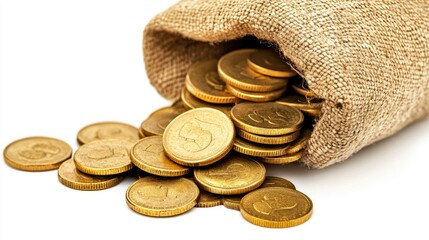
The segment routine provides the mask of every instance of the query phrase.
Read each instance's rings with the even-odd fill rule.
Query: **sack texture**
[[[253,36],[263,42],[272,43],[308,83],[310,89],[325,100],[321,115],[317,121],[301,162],[312,168],[322,168],[346,159],[364,147],[395,133],[410,123],[425,116],[429,111],[429,1],[405,1],[401,0],[381,1],[354,0],[347,1],[325,0],[183,0],[157,16],[145,27],[143,41],[144,60],[148,77],[160,94],[171,99],[178,97],[180,90],[183,86],[186,73],[191,64],[203,59],[216,58],[233,49],[243,47],[248,42],[246,36]]]

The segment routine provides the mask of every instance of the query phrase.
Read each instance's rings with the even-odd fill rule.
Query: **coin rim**
[[[232,86],[233,85],[226,84],[226,89],[234,96],[238,98],[254,102],[266,102],[275,100],[281,97],[283,93],[287,90],[287,86],[286,86],[282,88],[278,89],[268,92],[254,92],[243,90],[240,89]]]
[[[260,146],[256,146],[263,148],[264,144],[255,143],[247,140],[240,137],[236,137],[236,140],[234,141],[234,145],[233,147],[234,151],[247,155],[257,157],[268,157],[281,156],[286,154],[290,144],[271,145],[267,145],[265,146],[273,149],[264,149],[264,151],[250,148],[246,148],[242,146],[237,144],[237,139],[239,139],[245,142],[246,143],[247,141],[249,145],[262,145]]]
[[[283,135],[267,136],[263,135],[259,135],[244,131],[243,129],[237,128],[236,133],[242,138],[249,141],[261,144],[276,145],[282,144],[286,144],[292,142],[297,139],[300,135],[300,131],[297,131]]]
[[[86,129],[95,125],[106,124],[114,124],[126,126],[132,128],[137,132],[139,132],[138,128],[130,124],[122,122],[110,121],[104,121],[100,122],[96,122],[85,126],[80,129],[77,134],[77,141],[80,146],[93,141],[86,142],[82,140],[82,132]],[[108,138],[111,139],[116,139],[114,138]],[[123,140],[123,139],[118,138],[118,139]],[[97,140],[92,140],[95,141],[99,141]],[[105,139],[101,139],[99,140],[103,140]],[[139,133],[138,136],[140,136]]]
[[[276,165],[288,164],[294,162],[295,162],[301,159],[304,153],[304,150],[300,150],[300,151],[290,154],[274,157],[261,157],[259,160],[264,163]]]
[[[317,94],[312,91],[308,89],[305,89],[299,86],[295,83],[294,83],[292,84],[291,85],[292,89],[297,93],[304,96],[313,98],[317,98]]]

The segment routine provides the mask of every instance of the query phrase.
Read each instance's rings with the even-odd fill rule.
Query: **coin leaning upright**
[[[207,108],[197,108],[183,113],[174,119],[166,128],[163,137],[163,145],[167,156],[172,160],[182,165],[189,166],[203,166],[214,163],[226,155],[232,148],[235,135],[234,125],[228,116],[218,110]]]

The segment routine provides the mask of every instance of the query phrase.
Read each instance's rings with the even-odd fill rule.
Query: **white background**
[[[125,191],[133,180],[129,179],[108,190],[89,192],[73,190],[63,186],[57,180],[57,171],[31,173],[12,169],[0,160],[1,191],[0,196],[1,212],[0,239],[87,239],[91,238],[120,239],[221,239],[346,239],[385,238],[429,239],[427,226],[429,213],[428,183],[429,179],[429,120],[425,119],[410,126],[390,138],[366,148],[346,161],[323,170],[310,170],[297,166],[272,167],[268,169],[269,174],[286,177],[313,200],[314,210],[312,218],[303,225],[287,229],[269,229],[256,226],[245,221],[238,212],[221,206],[207,209],[194,209],[180,216],[168,218],[153,218],[136,214],[128,208],[125,202]],[[130,1],[50,1],[42,0],[34,1],[10,0],[1,2],[1,111],[0,148],[4,149],[9,142],[19,138],[36,135],[50,136],[65,140],[76,149],[76,133],[83,126],[93,122],[110,120],[126,122],[138,126],[152,111],[171,103],[161,97],[148,82],[143,65],[141,43],[143,29],[149,19],[175,2],[142,0]]]

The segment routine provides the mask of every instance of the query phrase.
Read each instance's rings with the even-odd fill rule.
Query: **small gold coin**
[[[142,131],[145,136],[151,136],[155,135],[162,136],[167,126],[172,120],[185,111],[185,109],[184,108],[176,107],[164,107],[162,108],[157,110],[150,114],[148,118],[142,122],[140,127]]]
[[[198,185],[203,189],[209,192],[224,195],[228,195],[241,194],[255,189],[261,185],[264,180],[266,171],[264,165],[246,156],[235,154],[230,154],[216,164],[209,167],[194,169],[194,178]]]
[[[205,208],[218,206],[222,204],[222,196],[208,192],[202,189],[200,189],[200,195],[198,199],[197,203],[195,207]]]
[[[107,140],[101,140],[88,143],[78,148],[75,153],[74,159],[77,169],[85,173],[93,175],[111,175],[129,171],[133,166],[129,155],[130,149],[133,144],[132,142],[115,139],[109,139]]]
[[[302,158],[303,154],[303,152],[302,150],[295,153],[284,155],[276,157],[263,157],[259,159],[259,161],[264,163],[271,164],[286,164],[291,163],[297,161]]]
[[[288,180],[283,178],[272,176],[266,176],[266,177],[263,183],[259,188],[274,187],[283,187],[293,189],[295,190],[296,188],[294,184]]]
[[[242,130],[252,133],[262,135],[282,135],[294,132],[301,128],[304,118],[302,112],[295,108],[273,102],[261,103],[256,103],[244,102],[234,106],[231,111],[231,117],[235,125]]]
[[[230,116],[230,112],[232,108],[235,105],[229,104],[215,104],[206,102],[199,99],[190,94],[189,91],[185,88],[184,87],[181,93],[181,98],[183,102],[184,106],[187,110],[198,108],[202,108],[204,107],[216,109],[224,113],[228,116]]]
[[[307,196],[300,192],[292,189],[281,187],[270,187],[266,188],[261,188],[245,195],[242,199],[240,205],[240,211],[243,217],[249,222],[259,226],[273,228],[281,228],[292,227],[303,223],[311,217],[313,207],[312,202]]]
[[[304,96],[312,98],[316,98],[317,96],[313,91],[309,90],[307,84],[304,83],[306,82],[303,82],[299,83],[293,83],[292,85],[292,89],[297,93]]]
[[[299,137],[300,135],[300,131],[298,131],[291,133],[283,135],[273,136],[267,136],[250,133],[238,128],[239,129],[236,129],[237,134],[241,137],[252,142],[264,144],[274,145],[285,144],[293,141]]]
[[[137,128],[128,124],[119,122],[100,122],[91,124],[84,127],[79,131],[77,135],[77,139],[78,143],[82,145],[93,141],[107,139],[118,139],[130,141],[134,142],[140,139],[139,132]]]
[[[236,137],[233,149],[238,152],[242,153],[246,155],[262,157],[274,156],[278,156],[285,155],[288,150],[289,146],[289,144],[276,145],[267,145],[255,143],[246,140],[240,137]]]
[[[223,196],[222,203],[225,207],[231,209],[240,211],[240,204],[241,200],[244,195],[245,194],[240,194],[242,195],[235,195]]]
[[[248,66],[253,70],[259,73],[273,77],[284,77],[289,78],[297,75],[297,73],[282,59],[278,53],[273,50],[269,49],[259,49],[253,53],[249,55],[247,62]]]
[[[161,136],[151,136],[142,139],[133,145],[130,152],[131,159],[134,165],[143,170],[149,173],[160,176],[172,177],[177,176],[182,176],[188,174],[191,170],[172,161],[165,155]]]
[[[172,160],[182,165],[189,166],[203,166],[211,164],[219,160],[227,154],[232,148],[235,135],[234,125],[227,115],[218,110],[209,108],[196,108],[188,111],[178,116],[167,126],[163,136],[163,145],[167,156]]]
[[[273,91],[267,92],[252,92],[239,89],[234,87],[230,85],[227,85],[226,88],[230,93],[238,98],[254,102],[266,102],[274,100],[279,98],[285,92],[287,88],[285,87]]]
[[[191,94],[200,99],[207,102],[214,103],[222,104],[229,103],[234,103],[237,99],[225,89],[225,84],[219,77],[217,70],[217,60],[208,60],[206,61],[202,61],[192,65],[187,74],[185,82],[185,85],[187,89]]]
[[[300,109],[304,114],[312,117],[318,117],[321,113],[321,109],[319,108],[316,108],[312,109]]]
[[[59,182],[68,187],[73,189],[82,190],[100,190],[109,188],[114,186],[118,184],[124,177],[120,175],[108,176],[100,176],[90,175],[83,173],[76,169],[73,159],[65,160],[61,165],[58,170],[58,178]]]
[[[247,67],[247,60],[250,55],[257,51],[254,49],[242,49],[228,53],[221,58],[218,63],[218,71],[220,78],[228,84],[232,86],[246,91],[265,92],[271,91],[285,87],[288,83],[288,79],[278,78],[273,78],[256,72]]]
[[[322,107],[323,103],[324,102],[320,99],[313,98],[313,99],[308,98],[302,95],[294,94],[290,94],[282,97],[277,100],[276,99],[276,103],[293,107],[300,109],[318,109]]]
[[[136,212],[144,215],[158,217],[162,217],[178,215],[190,210],[197,204],[197,200],[200,192],[196,184],[191,180],[184,178],[164,178],[152,176],[139,179],[135,182],[127,189],[126,196],[126,200],[129,207]]]
[[[72,154],[72,148],[66,143],[58,139],[47,137],[29,137],[27,138],[20,139],[11,143],[4,149],[3,154],[5,162],[12,167],[18,169],[28,171],[42,171],[56,169],[60,166],[62,162],[70,158]]]
[[[289,147],[286,152],[285,155],[291,155],[296,153],[304,149],[307,145],[309,138],[311,137],[312,131],[308,129],[304,129],[301,133],[300,137],[299,137],[294,141],[290,143]]]

